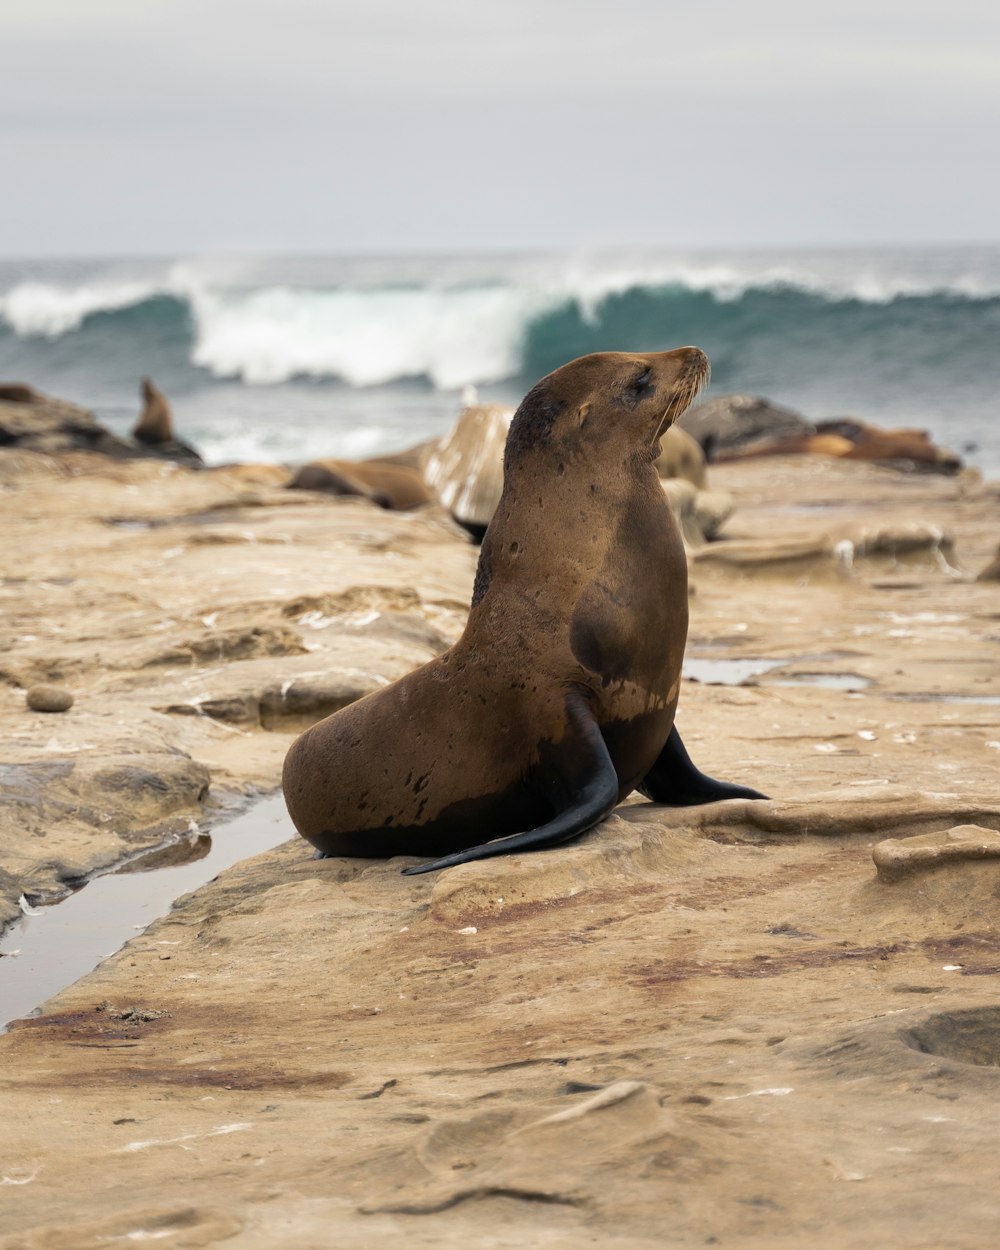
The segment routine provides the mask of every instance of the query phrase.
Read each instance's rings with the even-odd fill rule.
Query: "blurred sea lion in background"
[[[805,432],[756,442],[735,451],[725,451],[715,457],[716,463],[728,463],[751,458],[793,454],[824,455],[847,460],[865,461],[905,471],[920,471],[953,474],[962,469],[962,461],[957,455],[936,445],[925,431],[910,429],[882,429],[848,417],[818,422],[813,432]]]
[[[144,405],[137,422],[132,431],[132,436],[139,442],[153,446],[169,442],[173,439],[172,414],[167,399],[150,378],[143,378],[140,390]]]
[[[143,409],[132,431],[133,438],[156,455],[195,467],[204,464],[203,459],[193,447],[174,436],[171,410],[167,399],[150,378],[143,378],[141,384],[141,395],[143,399]]]
[[[817,423],[817,432],[822,435],[830,435],[845,439],[851,444],[850,449],[843,453],[844,458],[891,464],[896,467],[955,474],[962,468],[962,460],[954,453],[935,444],[926,431],[915,429],[886,429],[864,423],[852,418],[840,418]]]
[[[709,463],[736,455],[751,447],[778,440],[792,439],[815,433],[815,426],[798,413],[760,396],[748,394],[734,394],[720,396],[694,406],[680,418],[676,426],[691,435],[705,451]]]
[[[337,496],[355,496],[364,498],[386,509],[408,510],[435,502],[418,469],[386,461],[370,461],[356,462],[333,459],[323,459],[311,462],[297,469],[288,485],[288,489],[317,491]]]

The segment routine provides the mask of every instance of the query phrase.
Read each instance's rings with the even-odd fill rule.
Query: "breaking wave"
[[[376,281],[331,284],[214,282],[179,264],[149,279],[86,280],[77,285],[36,280],[16,282],[0,295],[0,335],[46,344],[58,353],[104,352],[156,376],[185,368],[254,386],[300,379],[335,379],[357,389],[422,378],[441,391],[538,375],[579,354],[604,349],[647,350],[695,341],[707,349],[716,369],[751,364],[756,355],[781,358],[804,370],[817,350],[826,350],[832,333],[845,353],[895,353],[902,369],[934,340],[964,357],[987,336],[996,342],[1000,288],[976,270],[918,274],[821,265],[635,264],[595,268],[566,264],[562,270],[448,282],[426,276],[406,282]]]

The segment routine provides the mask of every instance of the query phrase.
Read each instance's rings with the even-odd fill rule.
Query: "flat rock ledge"
[[[722,1245],[743,1250],[847,1250],[876,1245],[978,1250],[996,1241],[1000,1064],[1000,881],[996,587],[974,577],[995,556],[998,488],[970,477],[913,477],[812,457],[718,466],[711,480],[735,502],[722,539],[694,553],[689,654],[719,663],[717,680],[683,681],[677,721],[692,756],[705,771],[766,790],[771,800],[669,810],[632,798],[577,843],[406,879],[403,861],[317,860],[297,836],[220,874],[0,1037],[0,1250],[88,1250],[147,1241],[175,1247],[375,1246],[644,1250]],[[477,554],[440,510],[392,515],[359,501],[297,497],[262,478],[68,453],[55,458],[14,447],[0,459],[0,900],[6,917],[129,856],[147,868],[202,854],[222,797],[274,788],[287,747],[303,723],[431,658],[462,631]],[[844,577],[829,540],[910,532],[926,526],[916,547],[867,541]],[[26,688],[42,682],[72,689],[74,706],[56,717],[27,710]],[[765,577],[699,553],[738,546],[773,557]],[[810,559],[787,559],[786,542],[813,549]]]

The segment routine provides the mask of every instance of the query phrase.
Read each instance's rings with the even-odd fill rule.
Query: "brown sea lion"
[[[141,393],[143,400],[143,409],[137,422],[132,431],[133,438],[145,449],[141,454],[170,460],[193,467],[200,467],[204,463],[201,456],[192,446],[174,436],[171,408],[166,398],[149,377],[141,381]]]
[[[407,466],[377,461],[352,462],[333,459],[324,459],[311,462],[297,469],[288,485],[289,489],[317,491],[338,496],[361,496],[387,509],[408,510],[433,502],[433,498],[418,470]]]
[[[886,429],[864,423],[851,418],[841,418],[817,423],[817,432],[846,439],[852,446],[844,453],[844,458],[887,464],[895,467],[945,473],[956,473],[962,468],[962,461],[957,455],[936,445],[925,430],[902,428]]]
[[[745,394],[719,396],[690,409],[679,421],[679,426],[692,435],[705,450],[709,464],[724,456],[734,455],[755,444],[806,435],[814,432],[814,426],[798,413],[761,396]]]
[[[152,446],[168,443],[173,439],[172,413],[167,399],[150,378],[143,378],[141,384],[141,393],[143,400],[143,408],[131,435],[139,442]]]
[[[755,458],[761,458],[780,455],[823,455],[845,459],[853,449],[853,444],[846,438],[834,433],[813,433],[796,435],[753,444],[735,452],[717,454],[715,463],[729,463]]]
[[[674,725],[687,627],[687,570],[683,546],[654,466],[661,432],[687,406],[707,377],[708,360],[697,347],[655,354],[603,353],[577,359],[541,380],[517,409],[505,447],[503,494],[483,542],[466,630],[449,652],[318,723],[297,739],[286,756],[282,787],[296,829],[325,856],[445,856],[405,871],[420,872],[572,839],[598,823],[635,788],[657,802],[686,806],[730,797],[761,798],[757,791],[705,777],[692,765]]]

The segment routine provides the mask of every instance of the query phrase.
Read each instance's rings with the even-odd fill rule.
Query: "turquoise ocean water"
[[[138,380],[151,375],[172,400],[178,432],[216,463],[233,460],[302,461],[319,455],[366,456],[402,447],[447,429],[470,386],[485,400],[515,403],[538,377],[576,355],[604,349],[649,350],[696,342],[713,360],[712,394],[744,390],[765,395],[816,419],[848,414],[881,424],[921,426],[990,476],[1000,476],[1000,246],[975,247],[604,252],[575,254],[39,260],[0,261],[0,380],[21,381],[87,406],[116,430],[127,430],[139,412]]]

